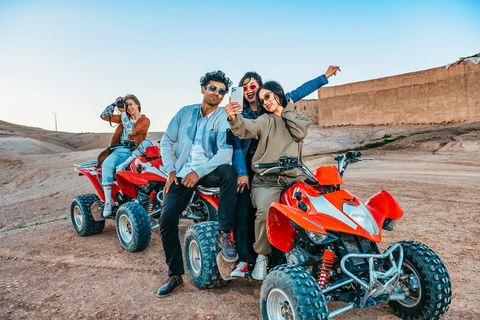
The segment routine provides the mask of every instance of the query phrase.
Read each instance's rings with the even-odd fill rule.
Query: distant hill
[[[61,132],[46,130],[40,128],[24,126],[2,121],[0,121],[0,155],[33,154],[49,154],[105,148],[110,143],[113,133],[77,133]],[[159,132],[151,132],[146,137],[155,143],[162,138],[163,133]]]

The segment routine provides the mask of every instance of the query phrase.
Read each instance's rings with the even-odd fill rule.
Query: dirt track
[[[14,227],[64,218],[69,215],[69,204],[74,195],[93,191],[87,179],[74,174],[71,163],[92,160],[99,150],[30,155],[0,155],[2,193],[0,200],[4,207],[0,217],[0,319],[260,319],[259,304],[260,282],[253,280],[236,280],[224,288],[201,291],[195,288],[186,276],[185,286],[169,298],[157,299],[154,292],[167,280],[167,272],[157,228],[148,249],[139,253],[126,252],[117,239],[113,222],[108,220],[104,231],[99,235],[81,238],[75,232],[69,219],[18,229]],[[419,139],[407,138],[378,149],[364,151],[364,156],[371,156],[375,160],[356,163],[347,169],[344,188],[354,193],[363,201],[381,189],[389,190],[406,212],[392,232],[384,232],[381,250],[400,240],[417,240],[429,246],[442,258],[450,274],[453,292],[452,303],[444,319],[480,319],[480,252],[478,184],[480,173],[478,129],[468,130],[450,134],[458,138],[446,139],[442,128],[424,133]],[[391,320],[396,319],[385,304],[361,311],[355,310],[339,315],[335,319],[372,319]],[[361,135],[362,130],[346,129],[330,129],[331,136],[322,131],[324,139]],[[333,154],[307,160],[311,168],[333,164]],[[182,238],[190,222],[182,221],[180,229]]]

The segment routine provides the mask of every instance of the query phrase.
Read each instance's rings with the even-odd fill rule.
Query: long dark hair
[[[242,87],[243,87],[245,80],[250,81],[252,78],[257,81],[257,82],[260,88],[263,84],[263,82],[261,76],[256,72],[250,71],[252,72],[247,72],[241,79],[239,82],[239,86]],[[248,107],[250,105],[249,104],[244,95],[243,107],[244,109]],[[257,96],[258,94],[259,88],[257,91]]]
[[[275,99],[279,105],[280,105],[284,108],[285,108],[288,102],[285,96],[285,95],[284,91],[282,87],[278,82],[274,81],[267,81],[258,89],[256,97],[257,106],[259,111],[259,115],[261,115],[265,113],[272,113],[268,111],[267,111],[260,102],[259,93],[261,89],[265,89],[270,91],[274,93],[275,97]]]

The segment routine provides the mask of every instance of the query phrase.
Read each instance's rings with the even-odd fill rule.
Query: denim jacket
[[[234,137],[233,154],[232,163],[237,172],[238,176],[248,176],[245,158],[251,139],[246,139],[242,140],[236,136]],[[325,75],[320,76],[301,85],[301,86],[285,95],[287,99],[292,99],[294,103],[300,100],[329,82]],[[242,110],[242,116],[247,119],[256,119],[256,113],[247,106]]]
[[[173,171],[179,172],[186,163],[191,151],[196,130],[196,123],[201,105],[197,104],[184,107],[176,114],[169,124],[166,131],[163,136],[160,144],[163,164],[168,174]],[[230,128],[227,120],[227,116],[224,110],[217,108],[208,119],[203,132],[202,144],[206,157],[210,159],[198,167],[194,170],[200,178],[208,174],[221,165],[230,163],[232,156],[232,147],[226,143],[226,130]],[[174,155],[177,160],[175,163],[174,159]]]

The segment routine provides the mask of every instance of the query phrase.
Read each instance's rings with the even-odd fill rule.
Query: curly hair
[[[214,71],[206,73],[205,75],[200,78],[200,83],[202,87],[204,87],[208,85],[210,81],[214,81],[223,83],[226,88],[225,90],[228,94],[229,88],[233,82],[227,77],[226,76],[224,72],[220,70],[216,70],[218,71]]]

